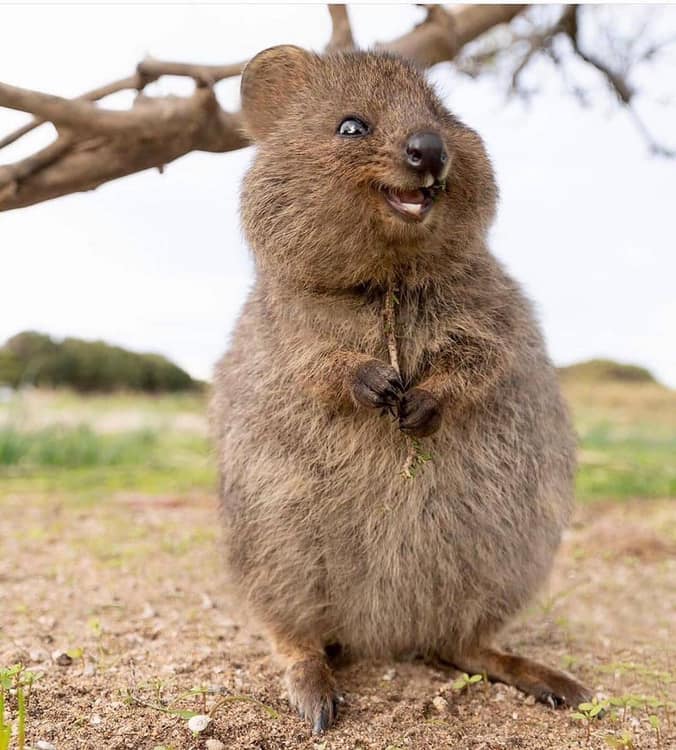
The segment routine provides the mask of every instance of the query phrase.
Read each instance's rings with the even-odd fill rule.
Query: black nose
[[[411,135],[408,139],[406,145],[406,155],[407,163],[417,171],[423,174],[430,173],[436,180],[440,179],[444,172],[448,158],[441,138],[435,132],[419,132]]]

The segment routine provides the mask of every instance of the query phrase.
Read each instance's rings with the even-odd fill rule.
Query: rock
[[[188,720],[188,727],[192,732],[197,733],[203,732],[207,728],[211,722],[211,718],[206,715],[195,715]]]
[[[224,743],[217,739],[207,739],[205,744],[206,750],[225,750],[225,746]]]
[[[203,609],[214,609],[216,605],[209,595],[205,593],[202,593],[201,600],[201,604]]]
[[[448,706],[447,700],[441,696],[437,696],[432,700],[432,704],[438,712],[443,713],[447,710]]]
[[[151,619],[157,616],[156,610],[148,603],[146,603],[142,612],[140,616],[142,620],[143,619]]]
[[[90,718],[89,724],[94,725],[94,726],[98,725],[102,723],[102,717],[98,714],[93,714]]]
[[[33,649],[29,651],[29,658],[32,663],[38,663],[46,661],[49,659],[49,654],[45,651],[41,649]]]
[[[39,740],[36,744],[36,748],[39,750],[56,750],[56,747],[51,743],[43,740]]]
[[[535,705],[536,701],[535,697],[532,695],[530,695],[525,698],[524,703],[527,705]]]
[[[395,678],[396,674],[396,670],[394,668],[390,668],[382,675],[381,679],[385,681],[391,681]]]
[[[89,677],[96,675],[96,667],[95,663],[91,661],[87,661],[84,667],[82,672],[82,676]]]
[[[69,666],[73,663],[73,659],[69,654],[61,650],[57,650],[52,653],[52,659],[57,665],[62,666]]]

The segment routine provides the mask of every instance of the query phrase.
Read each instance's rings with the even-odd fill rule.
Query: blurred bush
[[[657,383],[656,379],[650,371],[637,365],[620,363],[611,360],[599,359],[594,359],[558,369],[559,373],[564,380],[583,382],[614,382],[637,383]]]
[[[98,341],[87,341],[70,337],[58,342],[44,334],[28,331],[10,338],[0,350],[0,383],[15,387],[29,385],[53,387],[70,387],[81,392],[128,390],[154,393],[198,389],[202,384],[192,379],[189,374],[161,355],[136,353]]]

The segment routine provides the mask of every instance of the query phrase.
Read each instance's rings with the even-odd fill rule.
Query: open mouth
[[[444,188],[443,184],[435,182],[433,185],[414,190],[397,190],[393,188],[386,188],[383,190],[385,199],[391,208],[398,214],[407,220],[418,221],[422,221],[430,211],[438,194]]]

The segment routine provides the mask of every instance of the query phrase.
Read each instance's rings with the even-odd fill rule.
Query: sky
[[[628,115],[613,103],[596,74],[580,64],[571,73],[595,93],[593,106],[583,108],[567,92],[560,75],[544,62],[530,72],[528,82],[540,90],[530,104],[505,99],[505,90],[492,78],[472,80],[454,73],[449,63],[437,66],[429,73],[448,107],[483,136],[495,167],[501,194],[498,219],[491,233],[491,249],[522,284],[535,304],[554,362],[562,365],[598,356],[648,366],[662,382],[676,388],[676,162],[652,157]],[[0,342],[23,329],[37,329],[58,337],[99,338],[137,350],[162,352],[199,378],[209,378],[215,361],[222,353],[253,279],[253,266],[239,226],[237,192],[254,150],[250,148],[226,154],[192,154],[167,166],[162,176],[154,170],[119,180],[90,192],[0,214]],[[70,97],[129,74],[144,56],[193,62],[222,63],[246,59],[267,46],[290,42],[320,51],[331,33],[325,6],[192,5],[0,5],[0,81]],[[352,6],[354,36],[362,47],[398,36],[420,20],[422,11],[411,6]],[[665,137],[676,137],[676,108],[654,106],[648,98],[640,103],[655,129]],[[674,57],[669,64],[638,72],[640,82],[654,94],[673,86]],[[19,158],[51,139],[48,125],[0,154],[0,163]],[[220,83],[217,94],[225,108],[238,108],[238,78]],[[152,93],[188,93],[190,84],[180,79],[164,79],[148,89]],[[25,115],[0,109],[0,136],[24,123]],[[661,9],[660,32],[676,34],[676,6]],[[129,106],[129,94],[107,99],[106,106]]]

